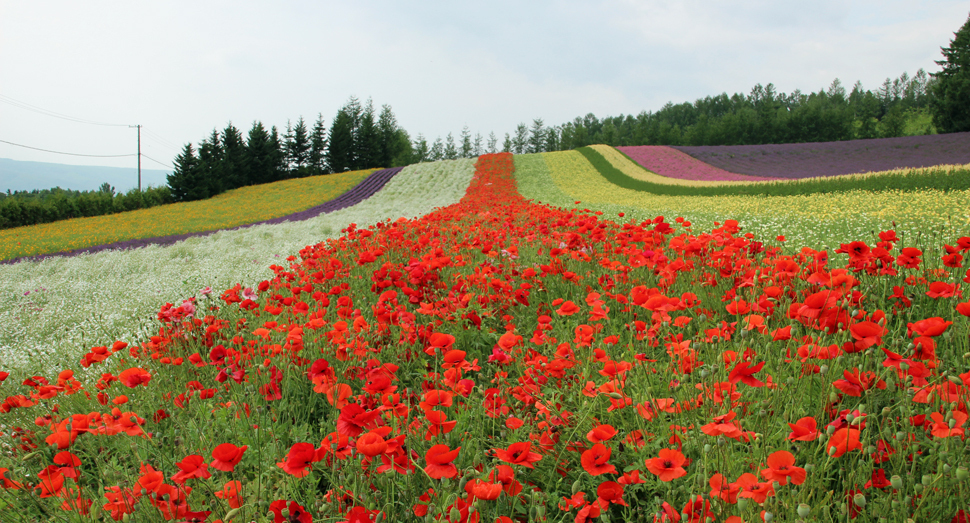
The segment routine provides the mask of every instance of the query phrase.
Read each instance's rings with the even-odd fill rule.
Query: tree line
[[[175,159],[173,172],[166,180],[176,202],[208,198],[234,188],[295,178],[376,167],[388,167],[412,164],[410,137],[398,124],[390,106],[385,104],[377,115],[371,101],[363,104],[354,96],[338,111],[329,130],[320,114],[310,128],[302,116],[281,135],[275,125],[268,130],[260,121],[254,121],[246,137],[230,122],[221,132],[215,129],[195,147],[189,142]]]
[[[174,202],[168,187],[149,187],[142,191],[132,187],[127,193],[117,192],[109,183],[104,183],[97,191],[80,191],[57,188],[40,190],[0,193],[0,229],[47,223],[68,219],[103,215],[148,208]]]

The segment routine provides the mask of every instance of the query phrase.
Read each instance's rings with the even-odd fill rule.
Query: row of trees
[[[319,114],[311,129],[301,116],[294,125],[288,124],[285,134],[281,135],[275,126],[268,130],[261,122],[255,121],[245,138],[231,122],[221,131],[215,130],[195,147],[189,142],[175,159],[173,173],[166,178],[175,201],[187,201],[207,198],[238,187],[295,178],[382,166],[388,167],[413,163],[409,136],[398,124],[390,106],[385,104],[377,116],[370,100],[364,106],[354,96],[337,113],[329,130],[325,126],[323,117]]]
[[[97,191],[87,191],[67,190],[58,188],[28,191],[18,191],[6,194],[0,193],[0,229],[39,224],[74,218],[97,216],[148,208],[173,202],[169,187],[149,187],[142,191],[132,187],[127,193],[118,192],[106,182]]]

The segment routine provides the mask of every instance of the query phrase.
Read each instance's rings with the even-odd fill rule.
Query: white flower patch
[[[79,357],[93,346],[109,345],[116,340],[131,342],[145,341],[157,328],[156,315],[164,303],[182,304],[183,300],[195,295],[203,306],[206,300],[217,299],[222,290],[239,283],[248,288],[273,275],[268,267],[307,246],[341,234],[340,230],[353,222],[362,227],[387,219],[418,217],[461,200],[473,176],[475,159],[461,159],[408,166],[368,199],[352,207],[304,221],[218,232],[205,237],[194,237],[167,247],[155,246],[122,251],[111,251],[0,266],[0,370],[24,372],[18,381],[29,374],[51,374],[68,367],[80,372]]]

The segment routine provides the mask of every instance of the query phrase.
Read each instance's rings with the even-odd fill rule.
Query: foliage
[[[933,91],[934,95],[932,106],[934,124],[943,132],[961,132],[970,131],[970,15],[967,20],[955,34],[948,47],[941,48],[945,60],[935,62],[942,67],[941,71],[932,75],[936,81]]]

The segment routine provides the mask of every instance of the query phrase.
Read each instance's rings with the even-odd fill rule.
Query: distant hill
[[[0,158],[0,191],[4,192],[21,190],[48,189],[55,187],[74,190],[96,190],[105,182],[109,183],[118,191],[124,192],[138,186],[138,175],[137,168],[127,168],[96,166],[84,166],[15,160]],[[142,187],[166,185],[166,176],[172,171],[148,169],[142,168]]]

